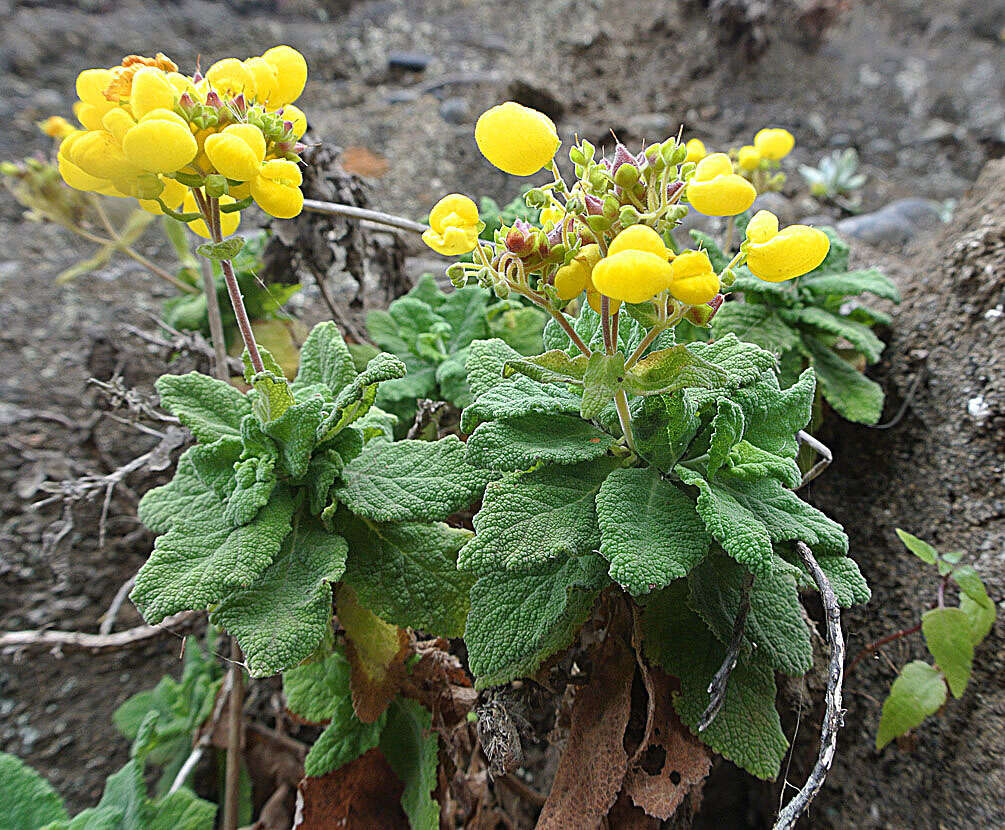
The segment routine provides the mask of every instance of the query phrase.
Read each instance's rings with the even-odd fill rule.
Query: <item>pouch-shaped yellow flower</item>
[[[668,249],[660,235],[652,228],[646,225],[636,224],[622,230],[609,245],[608,256],[628,250],[643,251],[654,254],[665,260],[671,258],[672,252]]]
[[[270,108],[277,108],[292,103],[299,98],[305,86],[308,72],[306,60],[298,51],[286,45],[280,45],[267,50],[261,57],[272,66],[276,74],[276,88],[268,102]]]
[[[700,213],[711,216],[730,216],[739,214],[749,208],[756,197],[756,190],[750,182],[732,171],[732,163],[725,153],[716,153],[708,156],[699,162],[695,171],[687,186],[687,198],[691,205]]]
[[[543,113],[511,101],[489,108],[480,116],[475,126],[475,139],[480,150],[488,161],[505,172],[519,176],[529,176],[540,170],[552,160],[561,143],[554,123]]]
[[[582,247],[576,254],[570,263],[559,268],[555,275],[554,286],[560,299],[567,302],[592,286],[591,276],[593,270],[602,257],[599,245],[595,244],[590,244]]]
[[[594,287],[601,293],[611,298],[630,303],[640,303],[649,300],[669,286],[672,275],[671,267],[665,258],[647,251],[623,250],[601,260],[593,270],[592,279]]]
[[[791,225],[779,231],[777,217],[768,211],[761,210],[751,219],[746,232],[746,243],[747,266],[754,275],[763,280],[771,282],[781,282],[807,273],[818,267],[826,257],[830,246],[830,240],[821,230],[804,225]]]
[[[126,132],[122,140],[122,150],[129,161],[146,171],[156,173],[173,173],[190,163],[198,154],[198,144],[187,123],[173,111],[165,109],[157,109],[149,112],[133,127]]]
[[[110,133],[103,130],[94,130],[69,137],[61,146],[61,150],[72,163],[85,173],[96,178],[108,180],[133,178],[143,172],[142,168],[127,158],[115,137]]]
[[[293,134],[295,139],[298,140],[303,137],[307,128],[307,119],[305,114],[297,107],[293,105],[284,105],[282,113],[283,120],[293,124]]]
[[[219,94],[222,99],[229,100],[241,94],[250,99],[254,99],[256,95],[256,87],[254,75],[245,65],[245,63],[235,58],[226,58],[216,62],[207,70],[205,78],[209,86]]]
[[[429,228],[422,235],[423,241],[436,252],[448,256],[457,255],[473,251],[477,244],[479,218],[477,207],[471,199],[461,194],[451,194],[442,198],[433,208],[429,216]]]
[[[275,68],[261,56],[244,60],[244,66],[253,78],[255,86],[255,99],[258,104],[268,105],[276,94],[278,87],[277,73]]]
[[[220,213],[221,234],[224,239],[236,231],[240,223],[240,212]],[[209,239],[211,236],[204,220],[200,218],[189,222],[188,226],[198,236]],[[199,208],[191,191],[187,189],[182,205],[182,212],[188,213],[193,212],[198,212]],[[232,204],[236,201],[232,196],[224,195],[220,197],[220,206]]]
[[[794,146],[794,137],[787,130],[780,128],[763,128],[755,136],[754,145],[764,159],[780,160],[789,154]]]
[[[671,264],[672,273],[669,288],[670,294],[679,301],[691,305],[699,305],[711,301],[719,291],[720,286],[718,278],[705,251],[684,251],[677,256]]]
[[[685,163],[690,162],[697,163],[707,156],[707,152],[704,143],[696,138],[687,141],[685,145],[686,155],[684,161]]]
[[[263,164],[258,175],[250,181],[250,192],[256,203],[267,213],[277,218],[285,219],[297,216],[303,210],[303,195],[300,189],[303,180],[301,171],[295,162],[285,160],[271,160]]]
[[[751,171],[755,170],[759,167],[762,157],[760,152],[756,146],[750,145],[745,145],[738,150],[737,164],[740,168],[747,171]]]
[[[168,79],[166,73],[159,69],[152,67],[143,67],[136,71],[132,79],[132,84],[129,99],[130,107],[134,119],[138,120],[151,111],[161,109],[172,111],[176,100],[181,95]]]
[[[265,158],[266,144],[264,136],[259,128],[250,124],[234,124],[227,127],[220,133],[209,135],[205,141],[204,150],[213,167],[226,178],[242,182],[249,181],[257,176]]]

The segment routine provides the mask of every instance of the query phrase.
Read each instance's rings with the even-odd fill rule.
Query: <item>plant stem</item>
[[[637,453],[632,426],[632,421],[626,393],[623,389],[619,389],[614,399],[619,418],[620,424],[625,437],[627,446],[633,453]]]
[[[611,335],[610,312],[610,299],[605,295],[601,295],[601,310],[602,332],[604,341],[605,353],[611,356],[614,352],[614,347]]]
[[[235,637],[231,639],[231,657],[233,661],[230,668],[231,687],[228,716],[227,747],[224,800],[224,812],[222,830],[237,830],[239,807],[239,788],[240,780],[244,684],[242,663],[243,655]]]
[[[264,371],[264,365],[258,349],[232,264],[228,258],[220,261],[229,296],[244,344],[248,351],[252,366],[256,373]],[[219,203],[217,199],[206,199],[200,191],[193,189],[193,193],[203,215],[214,243],[222,242]]]
[[[727,221],[725,232],[724,250],[728,252],[731,249],[735,226],[735,216],[730,216]]]
[[[592,355],[592,351],[573,328],[563,313],[554,309],[538,295],[528,289],[513,285],[512,290],[528,299],[550,314],[563,329],[580,351],[588,358]]]
[[[402,217],[378,211],[361,208],[354,206],[310,199],[304,199],[304,210],[329,215],[342,216],[372,222],[383,225],[420,234],[429,229],[427,225]]]
[[[665,329],[665,326],[656,325],[650,330],[636,348],[625,363],[625,369],[628,370],[638,362],[649,347]]]
[[[850,676],[856,667],[863,659],[883,646],[902,638],[920,632],[922,627],[920,622],[914,626],[901,630],[872,642],[863,647],[853,660],[846,670],[846,675]]]
[[[208,259],[203,258],[200,265],[203,281],[203,289],[206,296],[207,310],[210,332],[210,337],[214,351],[214,373],[219,380],[229,381],[229,372],[227,366],[227,354],[221,312],[211,265]]]

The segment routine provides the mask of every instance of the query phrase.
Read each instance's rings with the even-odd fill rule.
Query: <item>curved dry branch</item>
[[[820,460],[805,474],[799,484],[795,489],[798,490],[819,476],[833,461],[833,455],[831,451],[828,447],[813,436],[801,429],[797,434],[797,440],[808,445],[820,456]]]
[[[144,625],[118,632],[106,634],[99,634],[54,630],[41,631],[33,630],[8,632],[0,635],[0,649],[22,648],[43,646],[60,647],[67,646],[88,649],[111,649],[125,647],[165,633],[173,633],[169,627],[192,619],[201,612],[195,611],[184,611],[166,618],[157,626]]]
[[[842,691],[845,651],[845,646],[840,624],[840,611],[837,600],[829,581],[805,543],[797,542],[796,547],[819,589],[825,611],[827,636],[831,651],[827,685],[825,696],[826,705],[821,734],[821,744],[817,760],[805,784],[779,813],[773,830],[790,830],[821,788],[833,762],[836,747],[838,730],[843,726]]]
[[[734,623],[731,640],[724,660],[712,679],[707,690],[710,696],[710,701],[697,726],[699,734],[709,727],[719,712],[724,702],[730,676],[736,665],[744,636],[745,626],[750,607],[751,591],[755,575],[748,572],[745,576],[742,585],[739,605]]]
[[[379,211],[348,205],[311,199],[304,199],[304,209],[310,212],[346,217],[421,234],[428,229],[427,225],[402,217]]]

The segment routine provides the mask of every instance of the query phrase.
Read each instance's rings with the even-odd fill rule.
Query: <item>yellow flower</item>
[[[124,108],[117,107],[106,112],[101,121],[103,129],[112,134],[121,146],[121,144],[127,131],[135,126],[136,122]]]
[[[648,251],[624,250],[601,260],[593,270],[592,278],[594,286],[599,292],[611,298],[631,303],[641,303],[654,297],[669,286],[672,273],[670,263],[664,258]]]
[[[133,76],[129,102],[133,117],[138,120],[148,113],[154,110],[173,110],[178,93],[167,77],[166,73],[159,69],[152,67],[141,67]]]
[[[829,250],[830,240],[822,231],[805,225],[790,225],[779,232],[777,216],[762,209],[751,219],[746,232],[747,266],[754,275],[765,281],[780,282],[808,273],[820,265],[826,257]]]
[[[595,289],[587,287],[587,301],[590,307],[598,314],[602,314],[602,296],[600,292]],[[613,315],[620,310],[621,300],[616,300],[609,298],[609,313]]]
[[[189,189],[176,180],[169,177],[159,177],[164,186],[159,198],[166,204],[169,209],[176,210],[182,203]],[[139,206],[150,213],[159,215],[164,213],[156,199],[139,199]]]
[[[706,251],[684,251],[676,257],[671,264],[672,274],[669,289],[671,295],[681,302],[691,305],[699,305],[711,301],[719,292],[720,285],[718,277],[712,267]]]
[[[543,228],[548,229],[556,226],[565,218],[565,211],[563,207],[556,203],[551,203],[549,206],[541,210],[539,218]]]
[[[275,68],[262,57],[255,57],[244,61],[244,66],[253,78],[255,87],[255,100],[260,104],[266,105],[276,93],[278,88],[277,73]]]
[[[128,159],[112,134],[103,130],[94,130],[71,135],[61,144],[60,153],[69,161],[87,175],[106,180],[136,178],[144,171]]]
[[[269,49],[262,55],[262,59],[274,68],[276,75],[276,89],[268,103],[270,108],[278,108],[296,101],[303,91],[306,82],[308,70],[307,64],[303,56],[297,51],[286,45],[281,45]]]
[[[763,128],[755,136],[754,143],[763,158],[771,160],[780,160],[790,153],[794,146],[794,138],[787,130],[780,128]]]
[[[235,58],[225,58],[215,63],[207,70],[205,78],[209,86],[217,92],[223,100],[229,100],[243,93],[247,99],[254,98],[256,94],[256,86],[253,73],[249,70],[243,62]]]
[[[686,152],[685,163],[690,162],[696,163],[702,160],[707,154],[703,142],[695,138],[686,142],[685,147]]]
[[[186,121],[171,110],[155,109],[143,116],[137,125],[126,132],[122,140],[122,150],[129,161],[146,171],[156,173],[172,173],[188,165],[198,154],[198,144]]]
[[[611,243],[608,249],[608,256],[628,250],[642,251],[653,254],[665,260],[672,258],[672,253],[666,246],[663,240],[655,230],[648,226],[640,224],[635,224],[621,231]]]
[[[742,177],[732,172],[732,163],[725,153],[716,153],[708,156],[698,163],[697,168],[687,186],[687,196],[690,203],[700,213],[711,216],[728,216],[740,214],[750,207],[756,197],[756,191],[752,184]]]
[[[526,176],[534,174],[551,161],[561,143],[554,123],[544,114],[514,102],[510,101],[491,108],[480,116],[475,126],[475,139],[480,150],[489,162],[498,168],[513,175]]]
[[[554,286],[560,299],[567,301],[579,295],[583,290],[592,288],[591,275],[593,270],[602,257],[599,246],[595,244],[582,246],[570,263],[559,268],[555,275]]]
[[[740,148],[738,152],[738,166],[742,169],[748,171],[756,170],[759,166],[761,161],[761,154],[757,147],[752,145],[745,145]]]
[[[303,210],[303,194],[299,188],[302,182],[302,174],[296,163],[286,160],[270,160],[262,165],[259,173],[250,183],[250,192],[256,203],[267,213],[277,218],[285,219],[297,216]]]
[[[227,237],[235,232],[240,222],[240,212],[221,213],[221,231],[222,237]],[[203,219],[199,219],[188,222],[189,228],[200,237],[210,239],[211,235]],[[182,205],[182,213],[198,212],[199,208],[191,191],[187,189]],[[235,199],[228,195],[220,196],[220,206],[234,203]]]
[[[51,116],[38,124],[38,127],[44,134],[53,138],[63,139],[72,133],[75,129],[71,123],[61,116]]]
[[[307,128],[307,120],[305,115],[298,107],[291,105],[284,105],[282,113],[283,120],[293,123],[293,133],[296,140],[302,138]]]
[[[265,157],[266,145],[264,136],[259,128],[250,124],[234,124],[227,127],[220,133],[209,135],[205,141],[205,153],[215,169],[229,179],[245,182],[254,179],[258,174]]]
[[[79,101],[73,107],[75,116],[87,130],[101,130],[101,118],[109,110],[116,106],[115,102],[105,97],[105,91],[113,81],[114,76],[108,69],[90,69],[82,71],[76,78],[76,90]]]
[[[479,219],[477,205],[469,198],[460,194],[451,194],[444,197],[434,206],[429,216],[429,228],[422,235],[423,241],[436,252],[448,256],[457,255],[473,251],[477,244]]]

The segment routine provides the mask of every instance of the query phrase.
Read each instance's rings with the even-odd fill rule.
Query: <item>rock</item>
[[[780,226],[791,225],[795,220],[796,212],[791,201],[781,194],[776,192],[765,192],[756,198],[750,210],[755,214],[760,210],[766,210],[778,216]]]
[[[801,224],[819,228],[826,227],[832,227],[836,224],[833,216],[826,214],[812,214],[798,219],[798,224]]]
[[[517,78],[510,83],[507,89],[506,98],[542,112],[554,121],[560,120],[565,111],[565,106],[558,95],[536,82],[523,78]]]
[[[421,72],[426,69],[431,59],[429,55],[423,53],[415,52],[393,51],[388,55],[388,68],[413,72]]]
[[[931,200],[916,198],[907,198],[892,202],[878,211],[847,218],[838,222],[836,228],[840,234],[858,239],[877,246],[898,246],[906,243],[923,231],[942,224],[942,212],[939,203]]]
[[[462,125],[470,123],[471,119],[469,104],[465,98],[456,96],[445,99],[440,105],[439,112],[444,121],[451,124]]]
[[[666,138],[671,128],[671,119],[663,113],[640,113],[629,117],[625,123],[628,132],[635,137],[648,139],[649,143],[660,141]]]

